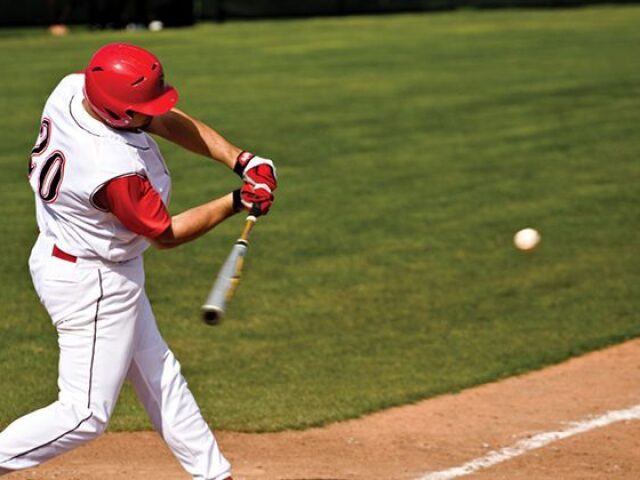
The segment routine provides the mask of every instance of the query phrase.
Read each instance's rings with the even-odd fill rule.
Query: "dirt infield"
[[[577,422],[593,423],[608,412],[627,409],[640,405],[640,338],[621,345],[588,355],[539,371],[411,405],[392,409],[363,418],[305,431],[255,435],[224,432],[217,433],[222,449],[233,463],[235,480],[273,479],[284,480],[400,479],[414,480],[426,478],[427,474],[457,467],[509,446],[536,439],[539,434],[565,429]],[[512,458],[479,470],[465,478],[490,479],[640,479],[640,419],[636,417],[601,426],[517,455],[511,450],[504,451]],[[167,480],[188,479],[156,433],[145,432],[132,434],[106,434],[101,439],[38,468],[9,475],[8,480]]]

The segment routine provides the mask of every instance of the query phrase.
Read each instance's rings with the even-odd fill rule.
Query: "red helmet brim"
[[[174,87],[167,85],[164,93],[150,101],[131,105],[130,109],[135,112],[141,113],[145,115],[156,116],[161,115],[168,112],[177,104],[179,96],[177,91]]]

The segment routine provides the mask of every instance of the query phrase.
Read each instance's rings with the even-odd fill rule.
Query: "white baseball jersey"
[[[96,205],[93,197],[109,180],[126,175],[139,175],[147,178],[166,205],[169,199],[171,184],[169,172],[155,141],[147,133],[112,129],[90,115],[83,106],[84,74],[73,74],[64,78],[48,98],[43,111],[39,136],[33,149],[29,171],[30,184],[35,193],[37,222],[41,233],[50,238],[63,251],[81,258],[97,258],[116,262],[127,261],[140,255],[150,245],[145,238],[128,230],[114,215]]]

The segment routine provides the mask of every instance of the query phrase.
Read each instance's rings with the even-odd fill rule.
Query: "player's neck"
[[[102,119],[93,109],[89,103],[86,98],[82,100],[82,104],[85,110],[90,116],[104,124],[107,124]]]
[[[116,130],[120,130],[134,132],[139,132],[141,128],[135,127],[128,128],[126,127],[119,128],[113,127],[103,120],[93,109],[91,105],[86,98],[83,98],[82,103],[83,107],[88,114],[93,118],[99,121],[103,124],[111,128],[115,128]]]

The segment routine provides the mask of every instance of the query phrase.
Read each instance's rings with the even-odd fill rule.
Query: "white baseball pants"
[[[230,465],[220,452],[215,438],[205,421],[180,371],[180,366],[160,334],[144,289],[144,271],[141,257],[119,264],[79,259],[73,262],[52,256],[53,243],[40,234],[29,261],[34,286],[58,333],[59,352],[58,401],[17,420],[0,433],[0,476],[12,471],[35,466],[98,437],[106,428],[125,378],[131,381],[153,424],[187,472],[196,480],[224,480],[230,476]]]

